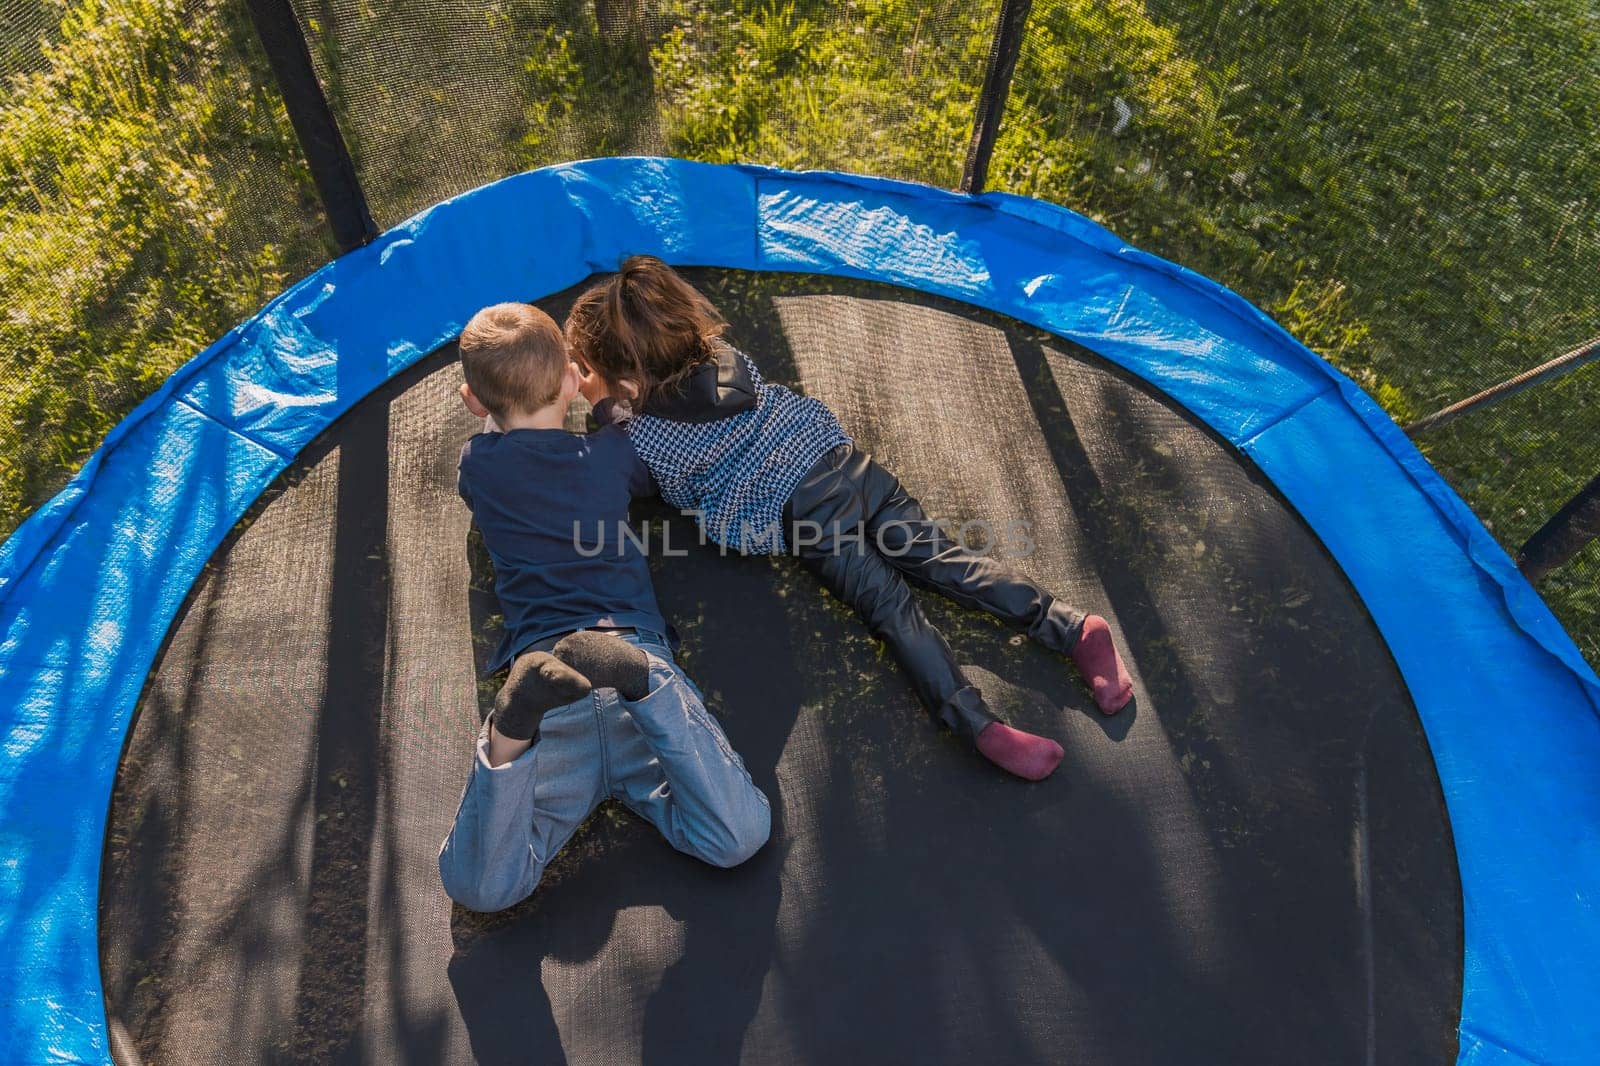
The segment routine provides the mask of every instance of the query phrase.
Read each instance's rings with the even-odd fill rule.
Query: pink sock
[[[1115,647],[1109,626],[1105,619],[1097,615],[1090,615],[1085,620],[1078,640],[1071,653],[1071,657],[1092,689],[1095,701],[1101,712],[1108,715],[1118,713],[1132,698],[1131,680]]]
[[[1053,740],[1021,731],[999,722],[992,722],[981,730],[975,742],[979,752],[992,762],[1016,776],[1035,781],[1048,777],[1056,768],[1063,756],[1063,748]]]

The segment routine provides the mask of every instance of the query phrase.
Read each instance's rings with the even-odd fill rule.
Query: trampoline
[[[875,178],[613,158],[528,172],[435,206],[302,282],[182,369],[116,431],[78,478],[7,541],[0,558],[6,853],[6,1062],[958,1063],[1583,1062],[1600,1042],[1594,1003],[1600,686],[1560,627],[1471,515],[1366,395],[1238,298],[1062,209],[1001,194],[970,197]],[[488,566],[453,489],[456,451],[476,427],[453,397],[461,376],[451,340],[479,305],[533,299],[559,317],[584,279],[642,250],[663,256],[708,290],[767,375],[817,396],[939,516],[1001,530],[998,552],[1073,602],[1107,615],[1127,650],[1137,699],[1120,717],[1101,719],[1064,664],[995,622],[930,596],[922,600],[1000,712],[1066,746],[1057,777],[1031,786],[1004,777],[927,722],[905,680],[852,616],[791,561],[723,557],[673,511],[645,508],[661,605],[685,638],[682,659],[775,807],[772,843],[742,868],[715,871],[673,852],[644,823],[608,804],[591,818],[527,902],[494,916],[450,907],[435,870],[491,689],[475,679],[498,626]]]

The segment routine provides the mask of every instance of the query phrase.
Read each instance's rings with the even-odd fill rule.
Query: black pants
[[[951,541],[890,473],[851,445],[840,445],[817,462],[791,495],[784,514],[790,547],[835,595],[855,609],[875,636],[885,641],[908,674],[929,714],[969,741],[996,718],[964,676],[946,639],[928,622],[906,581],[933,588],[964,606],[978,608],[1026,629],[1030,636],[1053,651],[1068,653],[1078,640],[1084,617],[1018,572]]]

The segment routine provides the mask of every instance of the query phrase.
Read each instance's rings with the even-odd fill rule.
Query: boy
[[[439,869],[447,895],[470,909],[493,912],[531,895],[549,861],[594,807],[610,795],[655,825],[674,847],[716,866],[736,866],[764,845],[770,830],[770,805],[672,657],[643,552],[636,541],[620,534],[631,497],[655,493],[653,481],[622,431],[612,426],[585,436],[561,428],[581,380],[556,323],[531,305],[502,304],[483,309],[467,324],[460,341],[465,406],[487,424],[461,451],[458,486],[491,554],[505,627],[489,671],[511,668],[478,741],[475,761],[453,828],[440,850]]]

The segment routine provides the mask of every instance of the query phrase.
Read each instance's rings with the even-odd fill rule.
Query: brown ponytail
[[[615,384],[629,382],[638,389],[641,406],[683,381],[695,368],[715,356],[715,344],[728,327],[709,300],[658,257],[640,255],[627,258],[612,277],[589,288],[578,299],[566,319],[565,330],[572,353],[591,370]]]

